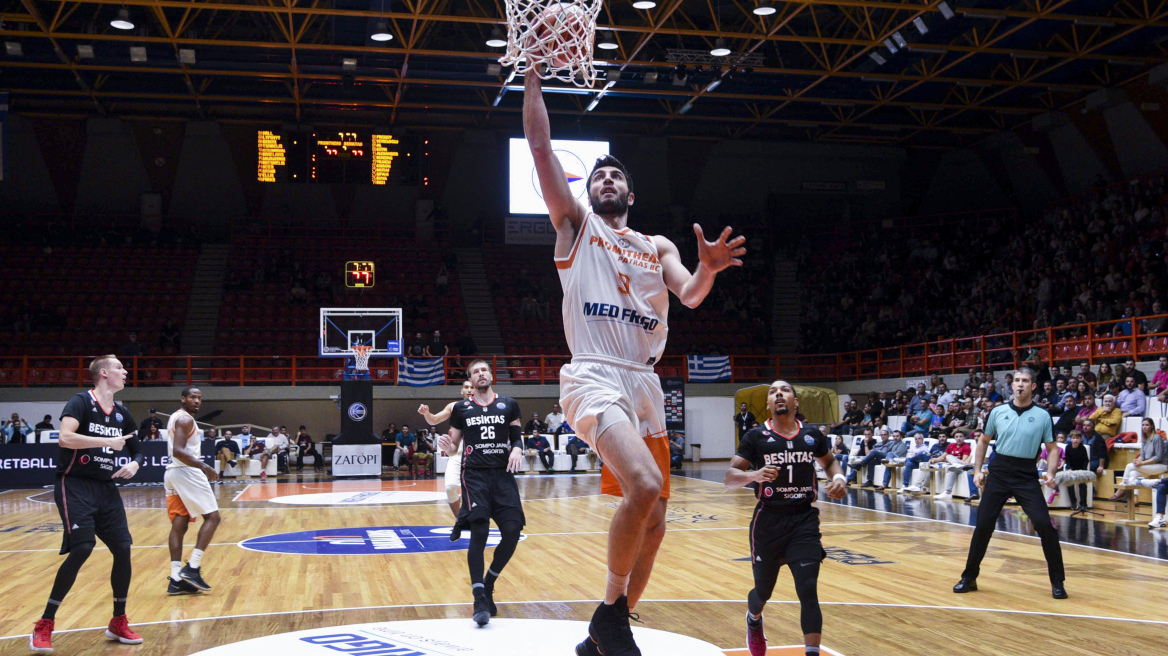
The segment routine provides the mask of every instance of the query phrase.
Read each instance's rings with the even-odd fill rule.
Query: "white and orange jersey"
[[[657,249],[649,237],[631,229],[613,230],[598,216],[589,211],[580,226],[575,243],[568,257],[555,259],[564,294],[562,311],[567,343],[574,358],[590,358],[644,366],[654,364],[661,356],[667,341],[669,298]]]
[[[186,410],[178,409],[169,417],[167,428],[167,453],[169,457],[168,469],[183,467],[190,467],[174,457],[174,439],[177,421],[183,417],[191,418],[193,424],[193,418]],[[194,434],[187,439],[184,451],[197,461],[201,461],[201,434],[196,424]]]

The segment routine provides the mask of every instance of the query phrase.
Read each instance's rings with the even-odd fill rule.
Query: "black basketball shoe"
[[[622,595],[613,605],[601,604],[594,613],[589,626],[590,638],[596,642],[599,650],[605,656],[642,656],[634,641],[630,625],[630,619],[637,619],[628,611],[627,596]]]
[[[168,585],[167,594],[172,596],[181,595],[199,594],[201,591],[185,580],[175,581],[167,576]]]
[[[473,619],[480,627],[486,625],[490,620],[491,613],[486,594],[480,589],[476,588],[474,592],[473,615]]]
[[[201,591],[211,591],[211,586],[204,581],[201,576],[201,572],[200,568],[192,568],[189,563],[184,566],[180,572],[180,577],[186,582]]]

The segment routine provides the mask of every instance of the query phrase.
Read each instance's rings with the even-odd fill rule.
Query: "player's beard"
[[[783,416],[787,415],[790,411],[790,407],[785,405],[783,406],[776,406],[773,411],[774,414],[778,416]]]
[[[599,196],[590,194],[589,200],[593,210],[597,215],[612,216],[619,216],[626,213],[629,206],[627,192],[623,196],[618,193],[616,200],[601,200]]]
[[[481,385],[475,384],[475,390],[477,393],[484,394],[491,388],[491,382],[486,382],[480,386]]]

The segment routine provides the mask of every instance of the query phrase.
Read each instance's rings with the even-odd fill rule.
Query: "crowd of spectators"
[[[821,244],[806,240],[799,252],[802,296],[801,353],[827,353],[1093,322],[1114,323],[1106,330],[1119,336],[1132,334],[1131,317],[1159,314],[1163,309],[1160,295],[1168,276],[1168,239],[1165,232],[1166,179],[1162,176],[1101,189],[1086,197],[1070,199],[1051,206],[1043,216],[1031,221],[1003,216],[962,223],[882,230],[874,226],[860,234],[859,243],[832,257],[824,257]],[[1168,330],[1165,319],[1146,320],[1141,327],[1144,333]]]

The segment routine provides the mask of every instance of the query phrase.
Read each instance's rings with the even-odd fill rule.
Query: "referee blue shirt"
[[[1054,441],[1051,416],[1047,411],[1035,405],[1025,409],[1018,408],[1011,403],[994,407],[986,421],[985,434],[996,438],[995,452],[1006,456],[1032,459],[1036,458],[1042,443]]]

